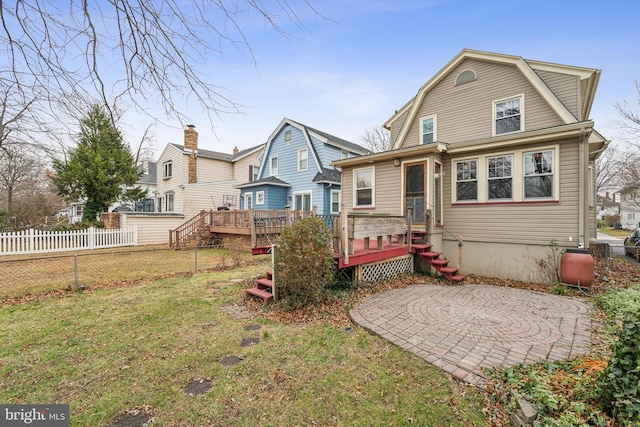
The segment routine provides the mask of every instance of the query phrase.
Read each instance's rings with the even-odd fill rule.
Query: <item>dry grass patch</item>
[[[263,318],[236,319],[223,310],[225,306],[237,303],[247,284],[215,285],[237,276],[230,271],[141,282],[134,286],[97,290],[62,299],[53,298],[5,307],[0,310],[0,321],[5,326],[0,332],[0,401],[11,403],[37,402],[70,404],[72,425],[108,425],[131,408],[150,408],[155,424],[165,426],[225,425],[244,426],[267,425],[321,425],[325,426],[422,425],[487,426],[482,411],[483,397],[477,390],[460,385],[421,359],[357,328],[349,331],[324,324],[277,323]],[[211,380],[210,389],[204,394],[193,396],[183,391],[188,384],[203,378]],[[230,355],[241,359],[237,365],[225,366],[219,362]],[[253,339],[254,345],[241,347],[242,339]]]

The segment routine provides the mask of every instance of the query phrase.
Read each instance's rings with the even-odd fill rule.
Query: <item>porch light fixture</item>
[[[448,144],[444,143],[437,143],[437,145],[436,147],[438,151],[442,153],[443,152],[447,152],[447,148]]]
[[[395,167],[399,167],[401,164],[401,160],[397,158],[393,160],[393,163]]]

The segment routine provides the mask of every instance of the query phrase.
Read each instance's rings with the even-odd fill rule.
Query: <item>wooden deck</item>
[[[382,242],[382,247],[378,249],[378,241],[370,242],[369,247],[366,249],[365,239],[353,239],[353,253],[345,257],[343,253],[338,252],[334,252],[334,258],[337,262],[338,268],[346,268],[401,256],[409,253],[409,247],[401,243],[393,242],[389,244],[385,241]]]

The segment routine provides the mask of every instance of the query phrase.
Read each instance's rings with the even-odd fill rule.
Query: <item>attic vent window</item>
[[[292,137],[292,135],[291,130],[286,130],[284,136],[285,141],[290,141]]]
[[[455,86],[459,86],[477,80],[477,76],[474,70],[467,70],[462,72],[456,77]]]

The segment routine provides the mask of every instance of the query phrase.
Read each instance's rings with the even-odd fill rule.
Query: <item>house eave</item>
[[[593,129],[593,122],[587,121],[585,122],[580,122],[548,128],[540,129],[516,134],[512,134],[458,143],[449,145],[447,152],[450,154],[457,154],[482,150],[494,149],[512,146],[523,145],[534,143],[554,141],[576,137],[580,135],[581,130],[591,133]]]
[[[275,186],[288,188],[291,187],[291,184],[285,183],[263,182],[259,182],[255,181],[257,182],[252,182],[236,185],[233,187],[238,189],[251,188],[261,186]]]
[[[398,149],[357,157],[346,159],[338,160],[330,163],[332,166],[339,167],[369,164],[401,158],[407,157],[418,154],[438,152],[438,143],[429,143],[431,144],[418,145],[410,147]]]

